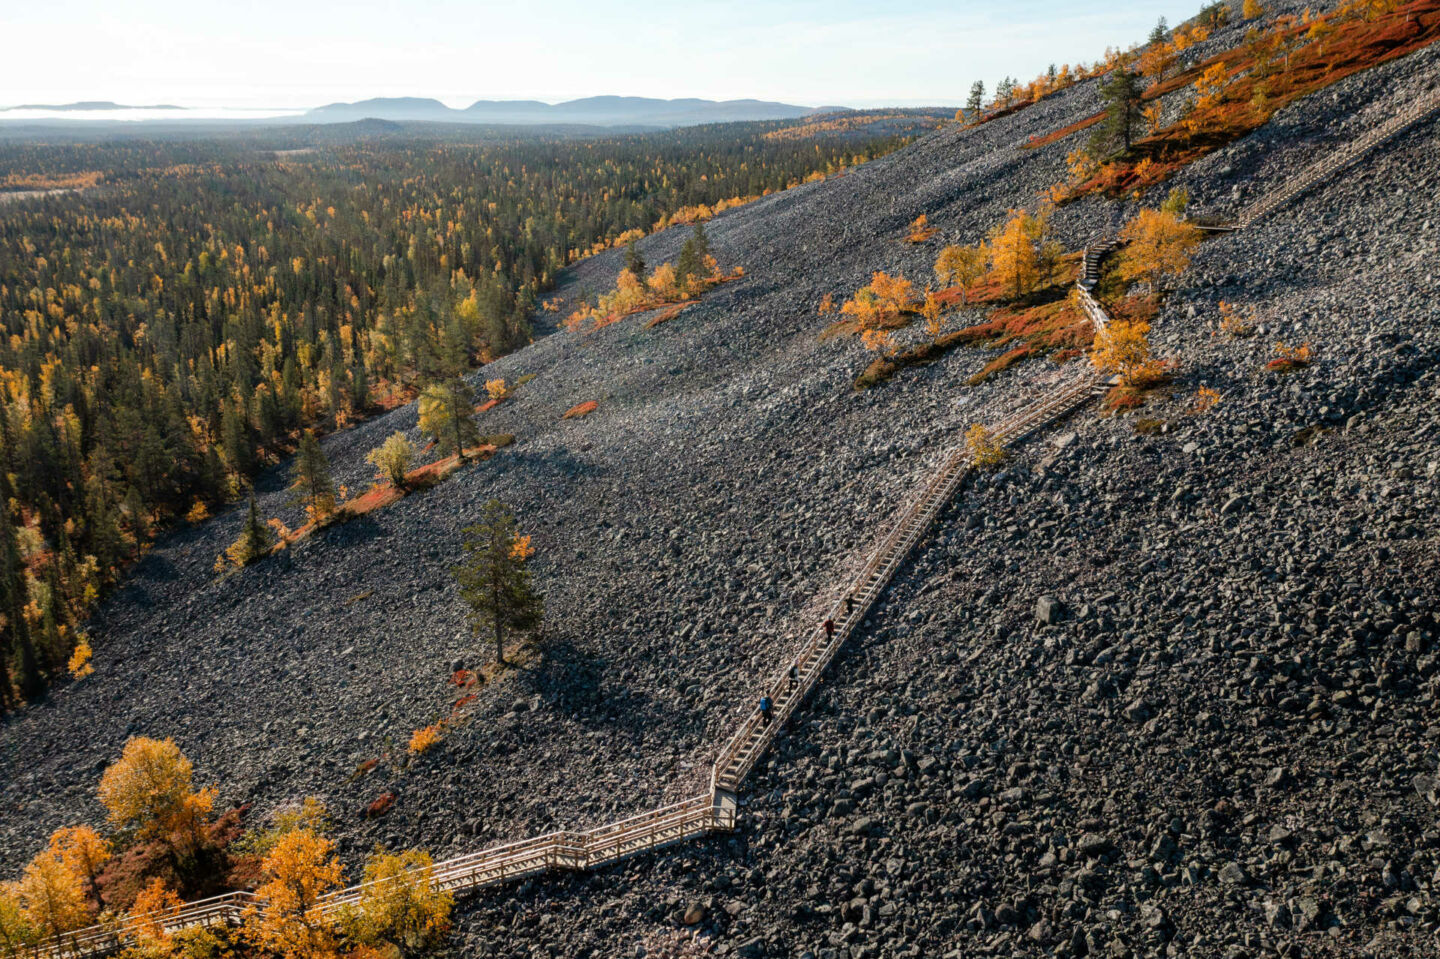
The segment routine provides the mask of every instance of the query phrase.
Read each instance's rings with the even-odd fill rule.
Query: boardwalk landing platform
[[[434,884],[460,894],[555,870],[589,870],[693,838],[736,828],[740,787],[785,723],[813,689],[842,646],[860,624],[974,466],[969,450],[963,447],[950,454],[935,475],[902,507],[885,538],[866,560],[859,577],[839,591],[829,617],[836,626],[832,636],[817,627],[771,682],[762,686],[775,704],[772,723],[764,726],[753,709],[720,752],[713,767],[709,791],[700,795],[586,831],[559,831],[490,848],[433,865]],[[204,925],[238,925],[257,897],[241,890],[186,905],[180,909],[88,927],[42,943],[31,951],[37,957],[86,957],[114,952],[133,942],[137,931],[157,919],[169,931]],[[1348,166],[1365,153],[1440,109],[1440,87],[1435,87],[1360,138],[1336,150],[1246,208],[1233,223],[1196,223],[1199,228],[1219,232],[1242,229],[1269,215],[1306,190]],[[1013,414],[990,432],[996,442],[1009,446],[1076,410],[1111,384],[1091,373],[1055,389]],[[1115,244],[1114,238],[1098,233],[1087,241],[1078,289],[1082,305],[1098,331],[1106,329],[1110,318],[1089,292],[1098,280],[1100,260]],[[316,910],[331,917],[363,896],[368,888],[362,884],[326,896]],[[792,690],[788,673],[793,663],[799,675]]]

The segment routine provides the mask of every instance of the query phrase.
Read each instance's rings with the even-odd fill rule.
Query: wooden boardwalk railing
[[[1418,97],[1389,119],[1359,137],[1330,152],[1299,175],[1286,181],[1283,185],[1265,193],[1241,212],[1234,223],[1237,228],[1245,228],[1270,215],[1311,187],[1345,168],[1382,143],[1392,138],[1440,109],[1440,85]]]
[[[738,819],[738,790],[788,720],[812,692],[844,643],[852,636],[974,465],[968,449],[962,447],[951,453],[939,469],[898,512],[887,535],[866,558],[858,575],[840,592],[829,613],[834,635],[819,627],[810,631],[794,655],[786,659],[778,675],[755,691],[754,701],[767,694],[773,702],[772,722],[765,724],[757,709],[750,710],[715,759],[708,793],[585,831],[558,831],[493,847],[437,863],[431,869],[435,885],[460,894],[554,870],[588,870],[705,834],[734,829]],[[254,893],[238,891],[186,904],[180,911],[144,915],[92,926],[44,942],[32,950],[37,957],[85,957],[116,951],[134,940],[137,932],[157,918],[168,931],[198,925],[237,924],[256,901]],[[1247,207],[1233,224],[1208,228],[1234,229],[1250,225],[1372,149],[1440,108],[1439,87],[1407,106],[1401,113],[1313,165],[1301,175]],[[1007,446],[1078,408],[1109,385],[1103,377],[1087,372],[1008,416],[990,431],[994,441]],[[1117,244],[1114,236],[1099,232],[1088,238],[1077,287],[1079,301],[1098,331],[1107,327],[1110,318],[1090,293],[1099,278],[1100,260]],[[363,898],[367,888],[363,883],[334,893],[320,904],[321,913],[332,916]],[[788,669],[797,668],[793,687]]]

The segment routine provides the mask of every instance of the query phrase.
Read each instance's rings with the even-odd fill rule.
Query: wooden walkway
[[[736,828],[739,789],[789,719],[811,693],[839,651],[858,628],[974,466],[969,450],[962,445],[949,454],[939,469],[898,512],[881,544],[867,557],[858,576],[842,588],[829,612],[834,635],[817,626],[784,662],[777,675],[755,689],[755,703],[765,693],[774,703],[771,723],[764,723],[757,709],[750,710],[715,758],[707,793],[585,831],[558,831],[485,849],[435,864],[432,872],[437,886],[461,894],[548,872],[589,870],[699,836]],[[89,927],[36,946],[35,956],[82,957],[113,952],[134,941],[136,929],[157,917],[170,930],[199,925],[237,924],[256,896],[240,891],[190,903],[178,911]],[[1233,223],[1206,228],[1239,229],[1252,224],[1440,108],[1440,88],[1420,98],[1385,123],[1319,161],[1302,174],[1248,206]],[[1088,371],[1005,418],[990,431],[1001,445],[1012,445],[1085,404],[1110,385],[1101,377]],[[1110,319],[1090,292],[1098,279],[1101,258],[1117,244],[1113,236],[1098,233],[1088,239],[1077,287],[1080,303],[1098,330],[1106,328]],[[329,916],[360,899],[366,888],[362,884],[331,894],[318,909]],[[789,674],[792,664],[797,671],[793,686]]]

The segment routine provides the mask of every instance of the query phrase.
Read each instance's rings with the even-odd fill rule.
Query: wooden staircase
[[[1392,138],[1440,109],[1440,87],[1435,87],[1413,101],[1392,117],[1354,140],[1332,151],[1297,176],[1275,189],[1266,193],[1240,213],[1235,222],[1236,228],[1245,228],[1272,214],[1310,188],[1349,166],[1377,146]]]
[[[784,725],[814,689],[840,649],[855,632],[973,467],[970,451],[962,446],[949,454],[940,468],[898,512],[886,537],[865,559],[859,574],[840,591],[829,613],[834,635],[817,626],[776,676],[756,690],[754,701],[767,694],[775,704],[769,724],[752,708],[716,757],[707,793],[585,831],[558,831],[489,848],[433,865],[433,882],[442,889],[465,893],[554,870],[578,871],[596,868],[688,839],[736,827],[739,789]],[[158,918],[167,929],[238,923],[257,900],[253,893],[240,891],[193,902],[176,911],[99,924],[48,940],[31,950],[36,957],[82,957],[114,952],[133,941],[141,924]],[[1401,113],[1313,165],[1305,173],[1247,207],[1234,223],[1202,225],[1207,229],[1241,229],[1272,213],[1310,187],[1341,170],[1379,144],[1440,109],[1440,88],[1408,105]],[[1009,446],[1078,408],[1109,386],[1109,381],[1088,371],[1008,416],[990,432],[996,442]],[[1099,331],[1108,327],[1109,317],[1090,293],[1098,280],[1100,260],[1118,243],[1115,236],[1099,232],[1088,238],[1076,291],[1083,309]],[[362,884],[339,891],[321,901],[320,913],[331,916],[361,899],[367,888]],[[792,663],[797,670],[793,687],[788,673]]]

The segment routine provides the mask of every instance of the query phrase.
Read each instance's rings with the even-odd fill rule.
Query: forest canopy
[[[291,452],[305,429],[331,430],[416,396],[441,344],[463,343],[471,364],[484,363],[530,341],[529,318],[562,269],[584,255],[705,211],[843,170],[906,143],[907,133],[888,122],[882,135],[866,136],[862,127],[797,139],[767,138],[781,123],[751,123],[599,138],[466,139],[451,131],[346,141],[318,134],[313,148],[277,149],[260,134],[203,140],[115,139],[79,145],[0,142],[0,190],[79,184],[80,189],[0,205],[0,711],[36,697],[72,657],[86,611],[160,527],[183,518],[197,521],[240,494],[252,475]],[[911,133],[933,126],[933,119],[916,113]]]

